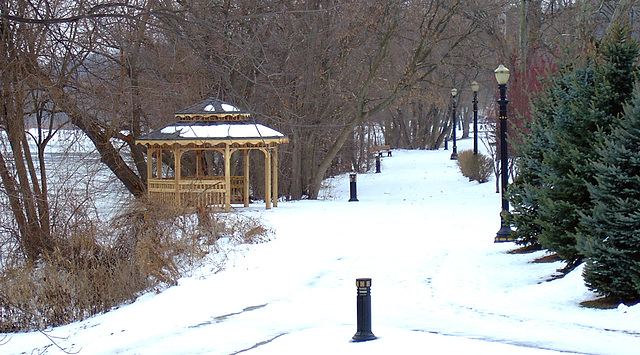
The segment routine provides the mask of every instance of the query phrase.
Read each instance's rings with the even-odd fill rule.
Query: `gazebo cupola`
[[[186,208],[211,207],[230,211],[232,202],[249,206],[249,154],[252,149],[264,152],[265,162],[265,200],[266,208],[277,207],[278,191],[278,159],[277,148],[279,144],[289,142],[287,136],[271,128],[249,121],[250,113],[230,104],[214,98],[210,98],[174,113],[177,121],[173,124],[152,132],[137,139],[136,143],[147,147],[147,190],[150,197],[159,199],[163,202]],[[206,157],[214,152],[221,152],[224,162],[224,175],[214,175]],[[231,155],[239,150],[243,155],[243,163],[242,175],[231,176]],[[195,157],[195,173],[182,175],[183,157],[187,154]],[[163,166],[163,154],[171,152],[173,156],[172,163],[174,167]]]

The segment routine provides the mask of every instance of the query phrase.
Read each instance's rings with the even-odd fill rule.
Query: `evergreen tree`
[[[563,194],[571,190],[554,188],[555,185],[562,185],[565,181],[557,178],[567,176],[571,171],[570,161],[563,161],[567,144],[566,139],[562,139],[575,114],[573,105],[584,97],[585,88],[592,87],[592,68],[577,70],[570,67],[565,67],[550,78],[540,96],[535,100],[533,120],[527,125],[528,133],[522,135],[522,140],[513,145],[518,157],[518,176],[509,189],[509,198],[513,208],[508,219],[517,227],[513,234],[517,243],[529,246],[541,246],[556,252],[566,260],[575,259],[574,253],[564,245],[574,245],[561,238],[549,238],[558,235],[557,230],[565,228],[570,223],[566,217],[572,207],[565,202],[570,201]]]
[[[579,212],[584,209],[589,209],[590,198],[586,189],[586,183],[592,176],[585,168],[592,154],[593,145],[596,140],[597,122],[606,122],[602,117],[602,112],[596,109],[592,100],[596,90],[595,69],[590,67],[585,69],[576,69],[565,74],[559,84],[552,88],[551,97],[558,101],[553,111],[545,110],[553,119],[546,132],[549,142],[542,160],[542,167],[544,174],[541,179],[542,185],[538,195],[539,201],[537,222],[541,230],[538,240],[543,247],[555,252],[567,262],[567,268],[571,270],[580,260],[580,255],[576,249],[575,234],[579,225]]]
[[[589,288],[596,291],[602,295],[618,301],[632,303],[640,300],[640,149],[640,89],[637,89],[633,98],[619,127],[598,151],[600,161],[593,164],[597,174],[597,183],[588,187],[594,206],[591,214],[583,216],[582,221],[587,233],[581,233],[578,239],[578,248],[585,257],[586,261],[584,272],[585,281]]]
[[[538,223],[539,197],[542,186],[542,164],[545,148],[549,146],[546,132],[550,123],[549,119],[554,115],[546,115],[534,110],[534,119],[525,123],[524,130],[519,132],[520,141],[510,142],[515,152],[518,173],[513,183],[508,186],[507,195],[512,207],[506,217],[507,222],[517,228],[511,233],[515,242],[528,248],[537,249],[541,247],[537,239],[542,230]],[[545,100],[551,96],[545,95],[538,98],[538,102],[547,101],[547,104],[553,105],[553,100]],[[550,107],[545,104],[540,103],[535,107]]]
[[[535,103],[531,134],[517,149],[520,154],[519,173],[522,177],[516,180],[510,189],[510,202],[515,206],[511,218],[517,229],[516,236],[520,242],[535,237],[542,247],[555,252],[566,261],[568,270],[580,262],[582,256],[576,245],[576,237],[583,229],[580,220],[581,213],[591,210],[593,205],[586,185],[595,183],[595,170],[591,162],[598,157],[595,147],[601,144],[622,112],[622,104],[630,98],[632,89],[625,80],[632,80],[637,72],[636,59],[638,55],[638,45],[630,36],[631,30],[627,25],[614,28],[610,35],[603,41],[600,51],[594,53],[584,68],[573,68],[569,62],[565,68],[552,77],[541,96]]]

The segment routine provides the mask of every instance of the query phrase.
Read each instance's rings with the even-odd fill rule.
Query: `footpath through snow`
[[[454,161],[449,160],[450,151],[399,151],[383,159],[381,174],[359,174],[357,180],[359,202],[349,202],[349,176],[331,178],[320,201],[279,202],[279,207],[268,211],[253,206],[243,212],[260,215],[275,232],[272,242],[244,247],[229,255],[224,271],[208,264],[160,294],[146,294],[134,303],[87,320],[47,331],[64,349],[85,354],[493,354],[543,354],[566,353],[636,355],[640,350],[640,307],[622,307],[612,310],[582,309],[578,303],[595,297],[583,284],[579,269],[562,279],[546,282],[562,264],[531,264],[544,253],[518,255],[506,253],[516,247],[512,243],[494,244],[493,240],[499,228],[500,195],[495,193],[495,181],[479,185],[461,176]],[[356,278],[372,277],[372,324],[377,340],[361,343],[349,343],[356,330]],[[0,354],[61,353],[42,333],[10,334],[5,345],[0,345]],[[472,140],[462,140],[458,149],[470,148]]]

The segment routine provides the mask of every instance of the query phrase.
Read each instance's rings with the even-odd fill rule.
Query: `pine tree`
[[[568,67],[556,73],[549,79],[541,96],[535,100],[533,120],[527,126],[528,132],[521,141],[514,145],[518,158],[518,176],[509,189],[509,198],[513,207],[509,219],[516,227],[514,234],[517,243],[529,246],[539,246],[555,251],[566,260],[575,260],[575,254],[569,245],[576,245],[565,238],[556,238],[561,230],[572,222],[565,216],[573,209],[566,202],[570,201],[564,194],[571,190],[551,188],[555,186],[567,185],[563,178],[571,171],[570,160],[564,160],[567,140],[563,139],[576,112],[572,106],[584,97],[585,88],[592,87],[592,68],[578,70]]]
[[[584,254],[586,261],[584,272],[585,281],[589,288],[616,301],[632,303],[640,301],[640,149],[640,87],[636,92],[619,127],[597,152],[601,159],[593,165],[597,173],[597,183],[588,187],[594,206],[591,214],[583,216],[582,222],[588,232],[580,234],[578,241],[578,248]]]
[[[515,242],[528,248],[537,249],[541,247],[538,241],[538,237],[542,231],[537,221],[539,210],[539,197],[542,186],[542,162],[545,152],[545,148],[549,146],[546,132],[550,123],[548,119],[554,116],[541,113],[542,109],[534,112],[535,119],[524,123],[524,131],[519,132],[520,139],[516,142],[511,142],[518,159],[516,160],[518,173],[513,183],[508,186],[508,198],[512,207],[507,216],[507,222],[516,227],[512,234]],[[549,94],[538,97],[536,108],[549,108],[548,104],[553,104]]]
[[[567,262],[569,270],[580,262],[582,255],[576,245],[576,236],[582,233],[585,227],[579,222],[581,214],[590,211],[593,205],[586,185],[595,183],[596,172],[591,162],[597,158],[596,149],[611,132],[611,127],[617,122],[622,111],[622,104],[631,97],[631,88],[625,80],[633,80],[638,70],[635,62],[638,56],[638,45],[631,37],[629,26],[617,26],[603,42],[599,52],[593,53],[585,67],[576,69],[567,62],[565,68],[552,77],[541,96],[535,103],[531,134],[516,150],[520,152],[519,173],[522,177],[517,179],[510,189],[510,202],[515,206],[511,218],[517,229],[516,236],[518,240],[528,242],[535,236],[542,247],[555,252]]]
[[[567,262],[567,268],[571,269],[582,259],[576,248],[575,235],[579,225],[579,212],[584,209],[589,209],[590,200],[585,182],[593,175],[584,170],[592,154],[592,146],[596,141],[595,132],[597,128],[598,116],[603,124],[602,112],[596,109],[592,101],[596,90],[595,69],[589,67],[585,69],[575,69],[564,75],[560,83],[554,87],[551,95],[558,103],[549,114],[553,116],[552,124],[548,126],[546,132],[549,142],[541,164],[544,174],[541,179],[542,187],[539,193],[539,209],[537,222],[542,231],[538,237],[540,244],[545,248],[555,252]]]

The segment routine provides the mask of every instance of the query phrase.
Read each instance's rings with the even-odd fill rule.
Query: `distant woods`
[[[479,81],[480,118],[493,122],[496,85],[492,71],[501,62],[511,69],[513,77],[509,85],[511,123],[515,125],[529,116],[529,101],[540,85],[539,77],[552,70],[557,59],[569,57],[597,43],[613,19],[638,19],[638,6],[630,1],[465,1],[443,0],[416,1],[320,0],[207,0],[144,0],[114,3],[70,0],[14,0],[0,4],[0,126],[3,138],[0,154],[2,206],[10,215],[8,233],[20,242],[20,250],[31,259],[54,247],[59,218],[68,221],[79,216],[76,209],[61,210],[50,193],[43,151],[58,128],[76,128],[89,138],[102,162],[132,196],[144,196],[147,165],[143,148],[134,144],[136,137],[173,121],[173,112],[212,95],[253,112],[253,118],[290,136],[290,143],[280,148],[280,191],[285,199],[317,198],[322,178],[348,171],[364,171],[369,167],[368,152],[372,145],[388,144],[395,148],[438,149],[452,131],[450,88],[457,88],[458,121],[467,127],[472,115],[470,81]],[[253,197],[262,198],[261,183],[253,183]],[[258,155],[251,164],[263,164]],[[258,173],[252,179],[263,181]]]

